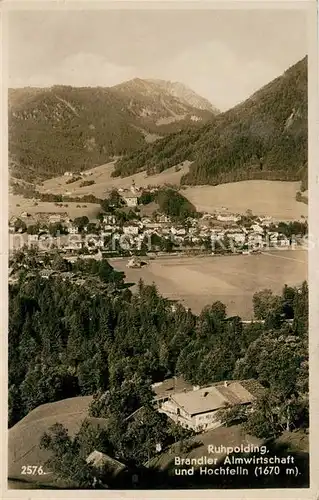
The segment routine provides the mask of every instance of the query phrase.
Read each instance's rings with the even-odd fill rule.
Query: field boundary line
[[[293,260],[291,261],[298,262],[303,264],[307,264],[307,262],[298,259],[294,259],[290,257],[287,257],[279,255],[266,252],[262,252],[263,255],[267,255],[268,256],[280,258],[288,260]]]

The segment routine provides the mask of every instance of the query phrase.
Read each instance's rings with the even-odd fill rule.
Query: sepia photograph
[[[317,14],[307,2],[281,3],[209,3],[116,3],[64,2],[62,6],[44,2],[8,7],[3,14],[6,29],[4,80],[7,89],[8,181],[8,220],[4,220],[8,241],[7,411],[7,490],[136,490],[228,490],[305,489],[310,488],[308,250],[312,247],[308,229],[308,135],[309,29]]]

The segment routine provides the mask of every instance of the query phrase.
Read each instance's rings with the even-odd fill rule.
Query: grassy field
[[[44,483],[51,481],[50,474],[26,476],[21,474],[23,465],[42,465],[44,471],[49,472],[44,465],[50,454],[39,447],[39,443],[42,436],[49,428],[57,422],[61,423],[67,428],[70,435],[77,433],[84,419],[89,418],[90,422],[95,425],[105,425],[105,420],[96,418],[88,417],[88,409],[92,400],[92,396],[84,396],[71,398],[52,403],[48,403],[40,406],[35,409],[10,429],[8,435],[8,476],[10,479],[34,481],[35,482],[40,481]]]
[[[208,445],[229,447],[244,446],[250,445],[252,448],[257,446],[266,445],[270,456],[285,457],[289,455],[293,456],[299,472],[298,477],[289,479],[285,473],[286,468],[282,466],[280,477],[276,475],[260,477],[254,480],[254,466],[248,466],[249,474],[239,485],[233,487],[237,488],[258,488],[309,487],[309,441],[307,433],[302,430],[291,432],[285,432],[278,438],[271,442],[266,443],[261,439],[248,435],[241,425],[222,427],[199,434],[188,440],[194,444],[189,451],[181,451],[178,446],[174,445],[168,450],[151,460],[149,465],[159,472],[164,472],[176,480],[175,469],[190,468],[191,466],[175,465],[175,457],[191,459],[201,459],[205,457],[216,460],[217,467],[223,465],[226,454],[225,449],[220,453],[208,453]],[[183,483],[177,483],[175,487],[228,489],[232,487],[230,482],[233,478],[227,477],[223,479],[218,475],[197,476],[197,482],[194,476],[184,477]],[[263,456],[256,450],[249,453],[233,453],[228,456],[243,457],[256,457]],[[194,465],[195,469],[200,469],[200,465]],[[215,465],[208,465],[208,468],[215,468]],[[178,479],[183,479],[179,475]]]
[[[43,186],[39,187],[39,191],[44,192],[49,192],[55,194],[64,194],[67,192],[72,196],[82,196],[88,194],[93,194],[99,198],[105,198],[107,192],[113,188],[129,188],[132,184],[133,179],[137,187],[145,187],[149,185],[156,186],[164,185],[166,183],[175,184],[179,184],[182,175],[188,172],[189,164],[185,164],[179,171],[175,171],[175,166],[156,175],[147,176],[145,172],[140,172],[128,177],[123,178],[110,176],[114,170],[114,162],[88,170],[93,173],[86,178],[89,180],[94,180],[95,184],[85,187],[80,187],[82,179],[70,184],[66,184],[68,177],[61,177],[53,178],[44,182]]]
[[[25,211],[29,213],[33,219],[38,212],[49,213],[67,213],[70,218],[73,218],[86,215],[90,219],[94,219],[101,210],[100,204],[71,202],[63,203],[63,207],[57,206],[52,202],[37,202],[37,206],[33,200],[24,198],[19,195],[15,195],[9,194],[9,217],[15,216],[18,217]]]
[[[221,427],[204,432],[195,436],[188,441],[199,444],[188,452],[174,452],[174,446],[169,452],[163,453],[157,458],[151,459],[150,464],[161,470],[174,469],[174,459],[175,455],[185,458],[197,459],[203,456],[209,458],[216,458],[221,459],[225,457],[225,453],[221,454],[212,453],[208,453],[208,446],[212,444],[217,447],[222,446],[234,447],[239,446],[242,444],[246,446],[248,445],[259,446],[262,444],[262,440],[246,434],[240,425],[228,427]]]
[[[180,192],[196,207],[198,211],[210,213],[217,209],[226,208],[231,212],[244,213],[249,209],[256,215],[271,215],[274,219],[285,220],[294,220],[308,215],[308,206],[295,200],[296,193],[300,188],[299,182],[289,182],[252,180],[218,185],[219,186],[190,186]],[[66,185],[67,177],[57,177],[44,182],[43,186],[39,187],[39,191],[57,194],[67,194],[71,196],[80,196],[91,194],[103,199],[112,188],[126,188],[131,187],[133,180],[138,187],[145,187],[149,185],[156,186],[167,184],[179,185],[181,177],[189,171],[189,163],[185,164],[178,172],[173,167],[157,175],[147,176],[144,171],[125,178],[115,178],[111,177],[114,167],[114,162],[91,169],[92,174],[87,179],[96,181],[92,186],[80,187],[81,180]]]
[[[267,215],[280,220],[298,220],[303,216],[308,216],[308,206],[295,200],[295,196],[300,187],[300,182],[288,182],[255,180],[245,181],[214,186],[195,186],[187,188],[181,192],[199,211],[212,212],[223,207],[227,208],[230,212],[239,213],[244,213],[249,209],[256,215]]]
[[[219,300],[225,304],[229,315],[237,315],[248,321],[252,316],[252,298],[254,293],[265,288],[270,288],[276,293],[280,293],[284,285],[297,285],[307,278],[307,252],[303,250],[283,250],[261,254],[218,257],[214,256],[200,257],[164,257],[149,261],[148,265],[140,269],[126,268],[127,259],[112,259],[111,264],[118,270],[125,271],[127,283],[137,283],[141,277],[147,284],[156,284],[160,293],[170,299],[180,301],[186,307],[191,308],[193,312],[199,313],[204,306]]]
[[[213,186],[190,186],[181,190],[182,194],[196,207],[198,211],[210,213],[217,209],[225,208],[231,212],[244,214],[249,208],[256,215],[268,215],[278,220],[297,220],[308,215],[308,206],[295,200],[296,193],[300,188],[300,182],[289,182],[252,180]],[[60,194],[70,196],[82,196],[90,194],[102,199],[107,197],[109,191],[113,188],[129,188],[134,180],[137,187],[160,186],[166,184],[179,185],[182,176],[189,171],[190,162],[186,162],[177,172],[174,166],[156,175],[147,176],[145,172],[140,172],[128,177],[122,178],[118,177],[114,178],[111,175],[114,170],[114,162],[90,169],[91,174],[86,179],[95,181],[91,186],[79,187],[83,179],[67,185],[68,177],[62,176],[45,181],[42,186],[35,186],[39,191],[45,193]],[[23,210],[33,211],[32,202],[17,196],[10,195],[10,215],[17,215],[16,204],[20,204]],[[80,215],[76,210],[76,205],[69,204],[70,217]],[[84,211],[83,215],[91,216],[95,211],[95,206],[89,207]],[[42,204],[44,209],[47,205],[50,212],[54,204]],[[56,206],[54,211],[60,211]]]

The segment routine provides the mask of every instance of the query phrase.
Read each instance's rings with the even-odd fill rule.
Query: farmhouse
[[[223,423],[217,418],[217,412],[225,407],[239,405],[249,405],[255,400],[257,395],[262,392],[262,388],[256,381],[250,380],[245,381],[239,381],[223,382],[203,388],[195,388],[190,391],[177,393],[173,393],[160,407],[159,411],[164,413],[174,421],[183,427],[199,432],[218,427]]]
[[[121,193],[122,198],[127,206],[130,207],[136,207],[138,204],[138,199],[140,195],[135,188],[131,190],[124,190]]]
[[[103,475],[103,472],[108,475],[110,474],[114,477],[118,476],[118,475],[127,470],[126,465],[111,457],[95,449],[86,459],[86,463],[90,464],[100,471]]]
[[[123,195],[123,199],[124,201],[128,207],[136,207],[138,204],[138,197],[134,195],[128,194],[130,195]]]
[[[170,396],[184,391],[191,391],[194,387],[183,379],[185,378],[181,377],[174,377],[167,379],[163,381],[152,384],[152,389],[155,394],[154,401],[159,405],[164,402],[169,400]]]

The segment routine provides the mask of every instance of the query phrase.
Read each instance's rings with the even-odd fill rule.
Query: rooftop
[[[142,193],[137,191],[133,191],[129,189],[125,189],[119,194],[123,197],[128,198],[138,198],[140,197]]]
[[[92,465],[97,468],[101,469],[105,468],[115,476],[125,469],[126,469],[126,465],[107,455],[101,452],[95,450],[86,458],[86,462]]]
[[[156,383],[152,385],[152,389],[156,395],[156,399],[160,399],[167,396],[171,396],[174,394],[180,393],[184,391],[192,391],[193,386],[184,380],[183,377],[174,377],[165,380],[162,382]]]
[[[245,404],[254,401],[255,396],[249,392],[245,385],[245,381],[231,381],[227,385],[223,382],[196,390],[186,392],[172,395],[172,400],[179,406],[191,415],[199,414],[217,410],[229,404],[230,405]]]

